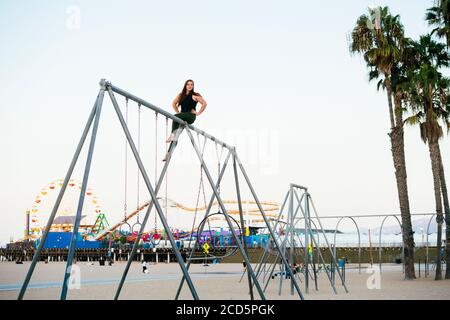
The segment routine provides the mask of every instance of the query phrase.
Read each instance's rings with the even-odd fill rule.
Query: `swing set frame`
[[[66,300],[71,272],[76,248],[76,243],[87,186],[105,92],[109,95],[113,106],[151,198],[150,203],[148,207],[138,235],[134,242],[132,250],[115,295],[114,300],[118,299],[148,219],[152,208],[154,206],[165,230],[183,275],[175,299],[179,298],[184,282],[186,282],[194,300],[198,301],[199,297],[189,273],[190,259],[185,263],[180,252],[177,247],[166,218],[157,197],[179,137],[183,130],[187,133],[213,193],[205,214],[207,219],[216,198],[218,203],[240,252],[247,266],[249,290],[250,296],[253,301],[253,286],[255,286],[261,300],[266,300],[265,294],[251,265],[247,253],[243,232],[239,237],[233,227],[232,222],[219,193],[219,187],[230,157],[233,157],[233,167],[241,224],[243,224],[243,215],[238,174],[239,168],[264,220],[267,228],[272,238],[276,236],[245,170],[234,147],[227,144],[202,130],[188,124],[179,118],[160,108],[140,98],[117,87],[105,79],[101,79],[99,92],[65,177],[39,244],[21,288],[18,299],[23,299],[53,222],[86,139],[92,127],[88,151],[73,231],[68,253],[60,299]],[[165,117],[180,124],[180,129],[175,133],[174,142],[168,151],[168,156],[155,187],[151,183],[139,152],[131,135],[127,124],[123,116],[114,94],[120,95]],[[192,131],[197,133],[227,149],[228,153],[216,183],[214,181],[193,136]],[[292,284],[299,296],[303,300],[303,295],[292,270],[282,252],[281,247],[276,241],[275,245],[287,272],[293,280]],[[195,249],[195,245],[190,254],[192,259]],[[203,230],[201,225],[197,232],[201,234]]]

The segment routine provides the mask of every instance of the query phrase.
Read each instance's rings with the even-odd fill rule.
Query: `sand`
[[[434,273],[426,278],[419,278],[413,281],[404,280],[400,266],[385,264],[380,279],[380,289],[368,289],[367,282],[371,274],[366,273],[365,265],[360,275],[356,266],[349,266],[346,275],[346,283],[349,291],[347,294],[336,276],[336,287],[338,294],[334,293],[330,286],[325,273],[321,273],[318,280],[318,291],[315,290],[314,281],[310,281],[309,293],[305,292],[304,276],[300,275],[299,284],[305,299],[402,299],[450,299],[450,280],[434,281]],[[140,263],[133,263],[121,294],[120,299],[174,299],[181,277],[181,269],[177,263],[165,264],[149,264],[149,274],[143,274]],[[246,275],[240,283],[243,268],[241,264],[217,264],[206,267],[199,265],[192,265],[190,272],[194,284],[200,299],[221,299],[226,300],[249,299]],[[113,299],[119,280],[126,263],[116,263],[112,266],[91,265],[85,262],[78,262],[80,273],[80,288],[69,290],[68,299]],[[59,299],[65,264],[55,262],[47,264],[38,263],[24,299]],[[29,267],[30,263],[19,265],[9,262],[1,262],[0,267],[0,299],[16,299],[22,282]],[[290,280],[283,280],[281,295],[278,294],[280,280],[278,276],[269,283],[266,293],[266,299],[299,299],[299,295],[290,295]],[[190,300],[192,296],[186,284],[180,298]],[[254,296],[258,297],[257,289]]]

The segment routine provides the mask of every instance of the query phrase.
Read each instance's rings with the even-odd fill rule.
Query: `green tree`
[[[447,45],[448,49],[450,46],[450,1],[446,0],[438,0],[434,2],[434,6],[427,10],[425,19],[427,20],[430,26],[434,27],[432,34],[436,34],[440,38],[445,38]]]
[[[427,10],[426,19],[428,21],[429,25],[434,27],[432,34],[436,35],[439,39],[445,38],[448,51],[450,44],[450,1],[446,0],[440,0],[435,2],[433,7]],[[441,173],[440,171],[442,193],[444,202],[446,229],[446,264],[449,265],[450,259],[450,205],[449,205],[447,189],[445,183],[445,178],[442,161],[441,159]],[[450,268],[446,268],[446,273],[445,278],[450,280]]]
[[[450,214],[444,168],[440,151],[439,140],[443,137],[444,133],[441,123],[447,127],[447,132],[450,128],[449,115],[450,107],[449,90],[450,80],[442,75],[440,69],[449,65],[449,56],[446,50],[446,46],[433,40],[431,35],[421,36],[418,42],[411,41],[411,45],[406,49],[414,59],[413,63],[409,65],[408,76],[409,81],[403,87],[407,91],[409,111],[413,114],[404,121],[411,125],[419,125],[421,138],[428,146],[431,161],[436,208],[436,219],[438,227],[437,233],[436,280],[442,280],[441,261],[442,224],[444,220],[442,201],[444,204],[447,221]],[[447,265],[450,257],[449,230],[447,222],[446,242],[446,253]],[[446,278],[450,278],[450,269],[447,267]]]
[[[414,260],[414,241],[412,228],[408,193],[404,146],[404,137],[402,103],[401,95],[396,92],[400,87],[396,81],[400,78],[398,74],[402,62],[403,50],[405,43],[404,29],[400,21],[400,17],[391,15],[387,7],[368,8],[368,13],[359,17],[351,34],[350,47],[350,52],[362,54],[370,71],[369,80],[379,79],[378,88],[384,88],[387,94],[388,108],[391,128],[389,134],[396,179],[402,222],[402,232],[405,251],[405,279],[415,279]],[[395,106],[394,110],[393,99]]]

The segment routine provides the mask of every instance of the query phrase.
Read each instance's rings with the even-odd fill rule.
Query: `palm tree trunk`
[[[433,178],[436,207],[437,236],[436,259],[436,269],[435,280],[442,280],[441,259],[442,226],[443,218],[442,205],[441,192],[440,173],[439,150],[438,142],[435,138],[428,136],[428,143],[431,162]]]
[[[407,177],[404,147],[404,136],[403,123],[401,109],[401,101],[394,99],[396,106],[396,125],[391,130],[389,135],[391,140],[392,153],[395,171],[399,200],[402,223],[402,236],[404,247],[404,251],[405,279],[411,280],[416,278],[414,264],[414,242],[411,219],[410,212],[408,192],[407,181]]]
[[[385,83],[388,101],[389,113],[390,117],[391,129],[395,127],[394,113],[393,109],[392,98],[392,90],[391,83],[390,79],[388,75],[385,75]]]
[[[440,168],[439,168],[441,188],[444,206],[445,217],[446,231],[445,250],[446,268],[445,279],[450,279],[450,266],[449,268],[450,262],[450,208],[447,189],[446,184],[445,173],[441,155],[440,150],[439,143],[437,146],[438,150],[439,162]]]

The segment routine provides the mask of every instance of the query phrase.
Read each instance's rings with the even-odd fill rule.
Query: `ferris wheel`
[[[41,237],[43,229],[45,228],[58,195],[64,181],[62,178],[51,182],[44,186],[36,196],[31,207],[26,210],[26,216],[25,239],[36,239]],[[81,190],[81,183],[73,179],[68,182],[66,191],[57,211],[55,218],[51,227],[51,231],[55,231],[68,232],[72,231],[74,220],[76,214],[78,202]],[[95,223],[98,216],[102,215],[102,211],[99,200],[92,189],[88,188],[85,195],[86,199],[82,212],[82,218],[80,226],[81,230],[90,231]]]

